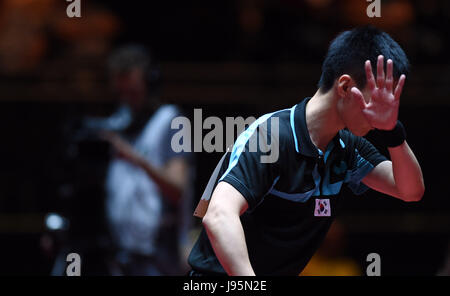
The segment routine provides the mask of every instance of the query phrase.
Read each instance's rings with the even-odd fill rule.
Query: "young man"
[[[419,201],[424,193],[424,184],[421,169],[413,153],[405,140],[406,135],[402,124],[397,120],[400,97],[408,69],[408,60],[400,46],[387,34],[369,26],[343,32],[331,44],[324,62],[318,90],[312,98],[307,98],[292,108],[275,112],[261,117],[239,136],[231,152],[227,154],[203,221],[204,228],[190,255],[191,275],[214,274],[243,275],[298,275],[318,248],[338,211],[340,200],[339,192],[344,185],[349,186],[355,194],[362,194],[368,187],[406,201]],[[269,123],[267,130],[272,130],[275,117],[279,123],[278,143],[280,154],[276,161],[269,163],[261,162],[262,151],[251,152],[249,145],[262,123]],[[376,132],[384,145],[388,147],[391,161],[379,153],[363,136],[372,129]],[[372,73],[372,65],[376,66],[376,73]]]

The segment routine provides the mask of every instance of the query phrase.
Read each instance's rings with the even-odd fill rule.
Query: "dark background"
[[[179,104],[189,116],[194,108],[203,108],[203,118],[210,116],[259,116],[267,112],[292,106],[304,97],[313,95],[320,73],[320,66],[329,43],[336,34],[357,25],[372,23],[386,31],[400,43],[409,57],[412,67],[401,102],[400,117],[407,129],[409,143],[422,166],[426,187],[425,197],[419,203],[405,203],[372,191],[358,197],[348,195],[341,220],[346,230],[346,253],[365,269],[367,253],[375,252],[381,254],[383,275],[435,275],[443,266],[449,251],[450,225],[449,155],[446,141],[450,124],[450,89],[449,40],[450,3],[444,0],[382,1],[382,18],[372,20],[366,16],[367,1],[300,0],[130,1],[82,1],[82,15],[81,19],[70,19],[65,15],[66,2],[46,0],[29,2],[9,0],[0,2],[0,133],[2,137],[0,153],[0,274],[50,274],[54,257],[41,250],[45,214],[56,211],[73,218],[73,235],[78,244],[99,245],[97,234],[103,231],[102,182],[108,152],[101,147],[92,154],[92,147],[79,147],[74,137],[81,117],[88,115],[108,114],[114,108],[114,100],[108,90],[105,59],[114,47],[123,43],[138,42],[151,47],[159,61],[162,77],[160,91],[163,101]],[[221,153],[196,153],[197,166],[196,193],[200,195]],[[86,265],[95,273],[99,267]]]

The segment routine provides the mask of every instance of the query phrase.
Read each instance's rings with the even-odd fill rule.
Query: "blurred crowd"
[[[382,1],[381,18],[369,18],[366,14],[367,2],[356,0],[282,0],[278,1],[258,0],[220,1],[212,4],[207,1],[199,1],[193,5],[174,0],[147,4],[146,9],[138,3],[125,6],[119,1],[98,1],[82,2],[82,18],[69,18],[66,14],[67,3],[55,0],[3,0],[0,4],[0,71],[5,75],[24,75],[44,70],[50,75],[41,77],[44,81],[52,80],[53,75],[62,75],[63,68],[75,70],[83,66],[75,62],[89,63],[102,60],[115,42],[129,37],[153,45],[160,58],[169,59],[201,60],[210,57],[215,59],[252,60],[308,60],[312,57],[320,59],[330,40],[339,31],[353,26],[371,23],[390,33],[406,47],[410,56],[421,59],[437,59],[444,58],[449,45],[448,27],[450,19],[450,5],[448,1],[434,0],[398,0]],[[84,77],[85,89],[94,77]],[[68,67],[67,62],[72,62],[78,67]],[[71,78],[84,75],[76,72]],[[183,47],[174,47],[175,43]]]

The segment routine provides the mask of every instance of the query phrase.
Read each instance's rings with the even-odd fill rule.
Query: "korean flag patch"
[[[316,199],[315,201],[315,205],[314,216],[318,217],[331,216],[331,212],[330,203],[329,199]]]

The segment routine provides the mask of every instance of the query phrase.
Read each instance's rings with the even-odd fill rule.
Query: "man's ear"
[[[345,74],[343,75],[341,75],[337,80],[337,86],[336,84],[337,89],[337,93],[340,98],[345,97],[349,95],[352,87],[353,85],[353,81],[351,77],[349,75]]]

